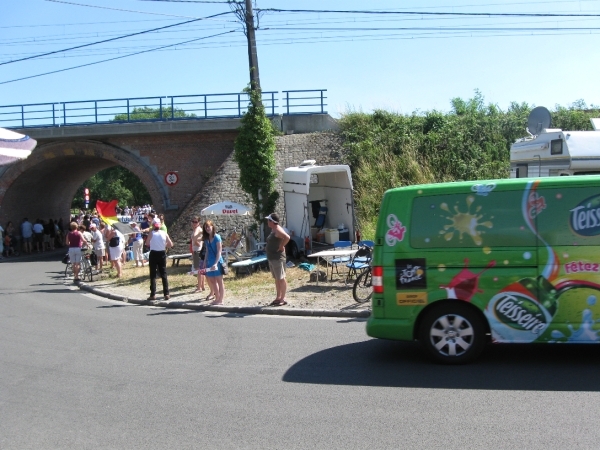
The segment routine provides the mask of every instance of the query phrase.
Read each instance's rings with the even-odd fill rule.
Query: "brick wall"
[[[201,190],[197,192],[188,205],[181,213],[175,223],[169,228],[169,232],[175,244],[174,252],[187,252],[189,247],[189,239],[191,232],[191,218],[199,214],[202,209],[212,204],[227,200],[250,206],[251,202],[239,184],[239,169],[231,153]],[[276,160],[278,176],[276,183],[280,194],[280,199],[277,206],[277,211],[283,218],[283,207],[282,175],[285,168],[297,166],[303,161],[309,159],[315,159],[318,165],[343,164],[342,143],[339,135],[332,132],[323,132],[319,133],[297,134],[276,137]],[[238,218],[223,218],[215,217],[214,220],[218,228],[231,228],[254,223],[253,218],[245,216]]]

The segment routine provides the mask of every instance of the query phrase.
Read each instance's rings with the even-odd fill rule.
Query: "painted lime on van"
[[[367,334],[373,337],[400,340],[420,340],[437,361],[451,364],[468,362],[479,355],[487,342],[518,343],[600,343],[600,188],[600,176],[581,176],[463,182],[412,186],[388,190],[384,196],[377,228],[372,270],[373,278],[372,314],[367,324]]]

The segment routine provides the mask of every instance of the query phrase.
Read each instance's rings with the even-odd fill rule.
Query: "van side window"
[[[553,247],[564,246],[590,248],[600,245],[600,189],[570,187],[566,189],[539,189],[538,196],[543,199],[544,209],[537,215],[536,220],[538,232],[542,239]]]
[[[521,209],[514,206],[521,204],[523,191],[508,191],[494,192],[492,188],[487,194],[484,186],[479,193],[438,195],[436,196],[416,197],[413,202],[410,227],[408,229],[410,247],[422,249],[467,248],[532,247],[536,246],[536,237],[528,231],[521,213]]]

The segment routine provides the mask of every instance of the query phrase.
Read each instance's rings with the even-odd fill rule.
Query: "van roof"
[[[462,193],[469,191],[479,195],[485,195],[498,187],[504,190],[513,187],[518,188],[530,182],[536,181],[545,186],[560,186],[565,184],[574,185],[588,185],[595,182],[600,188],[600,175],[582,175],[580,176],[566,176],[501,179],[436,183],[415,185],[393,188],[387,191],[385,195],[401,192],[411,192],[419,194],[423,191],[427,191],[428,195],[455,193]]]

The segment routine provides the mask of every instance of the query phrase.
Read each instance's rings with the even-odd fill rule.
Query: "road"
[[[82,292],[63,282],[58,272],[63,266],[57,261],[0,263],[0,449],[104,448],[143,449],[242,448],[255,449],[396,448],[425,449],[492,448],[597,448],[600,437],[599,417],[600,401],[600,347],[493,346],[475,365],[447,367],[430,364],[418,345],[368,339],[361,320],[232,315],[136,306],[105,300]]]

